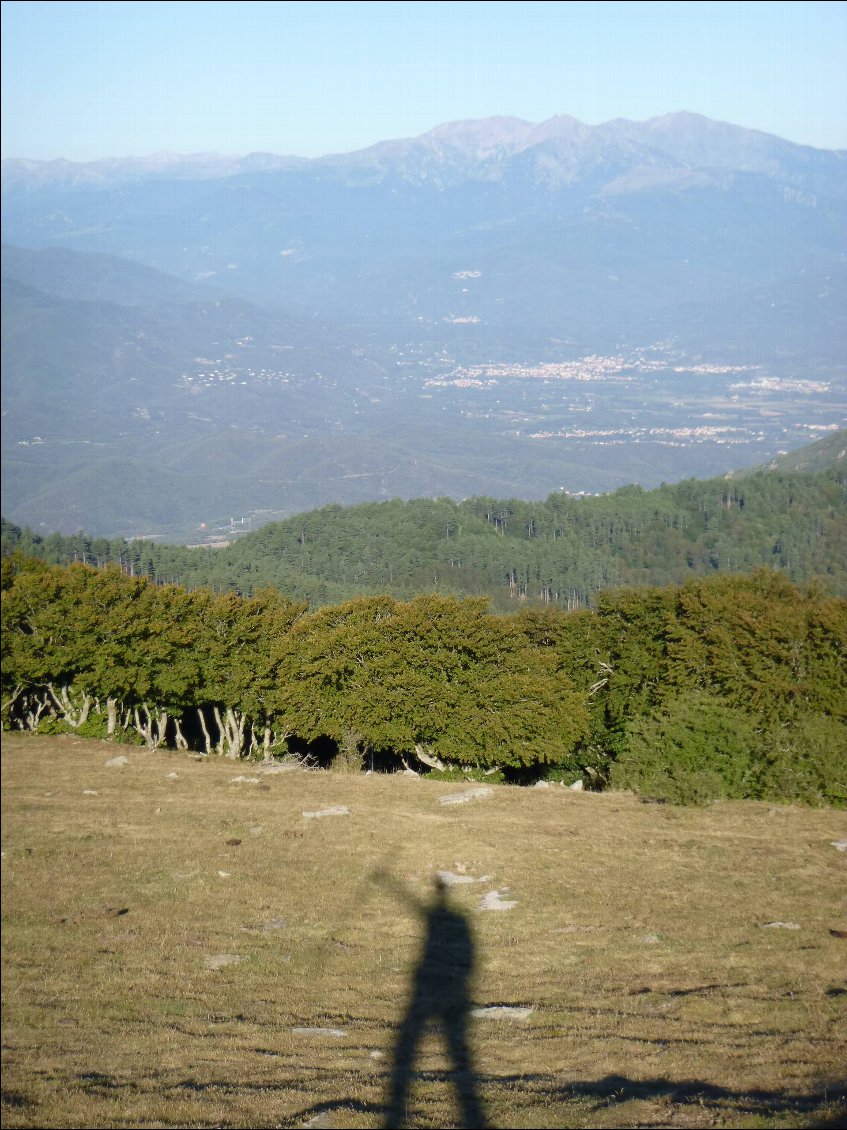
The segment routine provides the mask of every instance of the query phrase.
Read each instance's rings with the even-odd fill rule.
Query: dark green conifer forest
[[[600,591],[619,586],[680,584],[693,577],[748,572],[759,566],[773,568],[797,583],[819,577],[831,593],[847,596],[847,472],[837,464],[816,472],[760,471],[740,477],[688,481],[647,491],[634,485],[600,497],[578,498],[555,493],[542,502],[473,498],[457,503],[447,499],[394,500],[351,507],[331,506],[267,525],[220,549],[189,549],[146,541],[37,534],[3,522],[2,553],[18,550],[51,563],[118,564],[129,573],[193,588],[204,586],[248,595],[269,585],[313,607],[382,592],[406,600],[426,592],[489,597],[494,610],[509,611],[530,602],[568,609],[593,606]]]

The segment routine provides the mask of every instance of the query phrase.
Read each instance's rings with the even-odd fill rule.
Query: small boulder
[[[216,971],[227,966],[237,964],[242,962],[247,959],[242,955],[227,953],[217,953],[219,954],[208,955],[205,959],[205,964],[206,968],[212,971]]]
[[[479,907],[480,910],[505,911],[511,910],[517,905],[517,901],[506,900],[502,899],[499,891],[494,890],[486,893],[480,902]]]
[[[474,788],[458,793],[450,794],[440,797],[439,802],[443,805],[456,805],[466,803],[472,800],[484,798],[494,794],[494,788],[490,786],[481,786],[483,787]]]
[[[331,1130],[334,1126],[330,1112],[325,1110],[320,1112],[300,1125],[305,1130]]]
[[[315,819],[332,816],[344,816],[350,814],[350,810],[347,806],[341,805],[335,805],[322,810],[310,811],[303,811],[302,816],[309,819]]]
[[[444,886],[448,887],[474,883],[478,881],[474,876],[463,874],[459,874],[449,871],[437,871],[437,877]]]
[[[494,1019],[526,1021],[535,1010],[533,1006],[516,1006],[498,1005],[481,1007],[471,1010],[471,1016],[483,1019]]]

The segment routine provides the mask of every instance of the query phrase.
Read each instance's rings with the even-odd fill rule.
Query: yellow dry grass
[[[531,1006],[527,1019],[462,1016],[473,1055],[473,1087],[493,1127],[843,1126],[847,1056],[847,950],[844,887],[847,858],[832,842],[847,839],[845,813],[739,801],[693,810],[641,803],[630,795],[497,787],[488,796],[450,807],[439,800],[465,786],[393,776],[294,771],[265,775],[249,765],[72,739],[3,735],[3,1125],[7,1127],[376,1127],[385,1124],[387,1083],[427,924],[410,902],[433,903],[433,873],[445,870],[481,881],[450,887],[447,903],[471,927],[475,944],[473,1004]],[[434,1027],[409,1065],[408,1125],[424,1127],[460,1126],[455,1067]],[[517,905],[507,912],[478,909],[482,897],[492,889]],[[304,812],[346,805],[350,815],[306,818]],[[110,768],[104,762],[123,753],[129,764]]]

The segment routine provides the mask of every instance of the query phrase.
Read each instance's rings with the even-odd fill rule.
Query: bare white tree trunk
[[[111,697],[107,699],[107,735],[110,739],[114,737],[117,727],[117,701]]]
[[[600,690],[608,684],[610,675],[613,674],[613,668],[605,662],[600,662],[598,673],[603,676],[595,682],[589,690],[588,697],[591,698]]]
[[[179,718],[178,717],[174,719],[175,731],[175,745],[178,750],[188,750],[188,743],[182,732]]]
[[[9,711],[23,691],[23,685],[17,685],[10,697],[2,702],[2,711],[4,714]]]
[[[139,712],[138,706],[134,710],[134,724],[137,731],[143,738],[148,749],[155,750],[165,741],[168,719],[167,711],[158,711],[158,716],[151,712],[147,704],[142,704]]]
[[[262,739],[260,747],[257,727],[251,726],[248,756],[255,757],[261,748],[263,762],[267,763],[273,760],[273,751],[285,741],[289,735],[289,731],[278,734],[267,724],[262,729]]]
[[[286,730],[278,734],[269,726],[265,725],[263,733],[263,761],[270,761],[272,758],[272,751],[283,744],[290,735],[290,731]]]
[[[201,706],[197,711],[202,731],[204,736],[205,750],[206,755],[211,755],[212,751],[211,739],[207,728],[203,709]]]
[[[63,685],[59,688],[58,695],[52,684],[48,684],[48,690],[56,706],[62,717],[71,727],[75,729],[82,725],[88,718],[93,701],[86,692],[74,692],[72,687]],[[81,693],[81,703],[78,697]]]
[[[18,723],[19,728],[23,730],[29,730],[33,732],[37,730],[40,718],[49,709],[50,704],[46,697],[32,696],[26,696],[24,703],[24,713]]]
[[[216,752],[231,759],[239,759],[244,751],[244,733],[247,719],[244,714],[228,706],[223,716],[216,705],[213,709],[220,736]]]
[[[437,770],[444,770],[450,767],[436,756],[430,752],[428,748],[420,743],[416,743],[414,749],[415,755],[424,765]]]

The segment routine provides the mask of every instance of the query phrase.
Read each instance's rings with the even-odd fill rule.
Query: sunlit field
[[[475,1117],[492,1127],[836,1127],[847,1119],[847,850],[847,816],[841,811],[730,801],[698,809],[643,802],[629,794],[425,781],[412,775],[349,774],[257,765],[73,739],[3,735],[3,1125],[7,1127],[375,1127],[397,1124],[450,1128]]]

